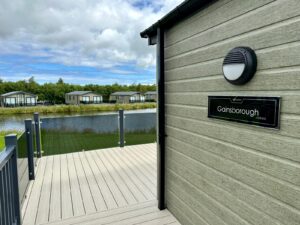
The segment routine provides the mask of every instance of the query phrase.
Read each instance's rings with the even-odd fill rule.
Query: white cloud
[[[81,85],[84,80],[86,83],[101,84],[107,84],[118,83],[120,79],[112,77],[111,78],[107,77],[89,77],[77,75],[75,76],[70,75],[72,76],[65,76],[64,75],[63,80],[68,83],[77,84]],[[50,74],[36,74],[37,78],[38,76],[38,81],[42,83],[54,83],[58,81],[62,76]],[[12,81],[14,82],[22,80],[27,80],[27,81],[32,77],[30,76],[31,75],[19,73],[21,74],[15,74],[15,76],[11,77],[10,76],[0,75],[0,79],[6,81]],[[154,80],[149,80],[145,81],[140,79],[139,83],[144,84],[151,84],[155,82]],[[123,83],[124,84],[130,84],[134,83],[134,81],[130,79],[125,79]]]
[[[29,1],[19,0],[1,0],[0,15],[0,54],[24,54],[34,56],[48,56],[50,61],[70,65],[80,65],[101,67],[106,68],[133,62],[140,66],[147,67],[155,65],[155,48],[147,46],[147,41],[140,38],[139,33],[152,24],[182,1],[183,0],[157,0],[153,1],[143,0],[53,0],[47,1],[33,0]]]

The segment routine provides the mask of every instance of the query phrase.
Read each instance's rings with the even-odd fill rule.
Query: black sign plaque
[[[243,123],[265,127],[279,129],[280,102],[280,97],[261,97],[239,96],[208,96],[208,117],[213,118]]]

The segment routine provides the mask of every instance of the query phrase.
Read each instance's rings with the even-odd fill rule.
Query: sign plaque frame
[[[211,118],[241,123],[263,127],[276,129],[280,129],[280,111],[281,97],[269,97],[247,96],[208,96],[208,117]]]

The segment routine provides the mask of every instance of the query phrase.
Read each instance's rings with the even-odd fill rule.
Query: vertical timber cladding
[[[288,225],[300,225],[300,219],[300,56],[300,0],[294,0],[255,0],[251,1],[231,0],[219,0],[167,30],[165,40],[165,66],[166,154],[166,200],[168,209],[184,224],[255,225],[283,224]],[[281,96],[280,130],[270,129],[208,118],[208,96]],[[227,83],[223,76],[222,65],[225,55],[232,49],[239,46],[247,46],[255,50],[258,62],[256,74],[248,84],[238,86]]]

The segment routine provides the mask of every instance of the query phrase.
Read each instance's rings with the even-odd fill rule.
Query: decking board
[[[136,224],[145,225],[167,225],[171,224],[176,225],[181,225],[168,210],[159,211],[157,207],[157,203],[156,199],[151,201],[148,201],[111,210],[96,213],[79,217],[76,217],[54,223],[50,223],[47,225],[103,225],[107,224],[114,225],[138,225]]]
[[[93,199],[89,184],[88,184],[86,175],[82,166],[80,158],[78,154],[79,153],[74,153],[73,155],[72,153],[78,180],[82,196],[82,198],[86,214],[88,214],[96,212],[96,209],[94,199]]]
[[[141,165],[143,164],[137,165],[139,164],[132,163],[131,158],[124,157],[124,155],[128,155],[123,153],[125,152],[114,151],[114,154],[118,155],[123,161],[127,167],[128,168],[135,174],[150,191],[154,196],[156,192],[156,187],[154,183],[157,181],[155,180],[154,182],[153,179],[149,178],[148,175],[145,175],[144,169]]]
[[[99,158],[102,162],[111,176],[117,186],[125,199],[127,204],[133,204],[137,203],[137,201],[134,197],[131,190],[128,187],[121,176],[119,174],[117,170],[113,168],[113,167],[105,157],[102,152],[98,151],[95,151]]]
[[[130,176],[126,173],[127,169],[121,164],[116,163],[112,155],[107,155],[109,154],[108,151],[103,151],[103,154],[102,154],[106,159],[118,173],[123,180],[126,185],[132,194],[134,198],[137,202],[141,202],[146,200],[145,196],[142,193],[137,187],[133,181],[132,180]]]
[[[156,196],[153,194],[152,194],[147,185],[144,184],[136,174],[130,167],[127,167],[125,171],[128,176],[129,176],[133,183],[135,183],[136,186],[145,197],[147,201],[148,200],[152,199]],[[124,159],[123,161],[121,157],[115,156],[115,153],[111,151],[108,151],[108,155],[109,153],[113,159],[120,165],[124,164]],[[126,164],[125,165],[126,167]]]
[[[105,166],[103,163],[102,159],[98,157],[97,153],[93,151],[89,151],[91,152],[87,152],[87,154],[90,154],[97,166],[99,171],[98,172],[102,174],[104,178],[106,183],[110,190],[119,208],[120,207],[127,205],[126,199],[124,197],[121,192],[119,188],[112,177],[109,171]]]
[[[51,193],[50,206],[49,217],[49,221],[53,221],[57,220],[61,218],[61,174],[61,170],[60,155],[55,155],[53,158],[53,165],[52,184]]]
[[[102,211],[107,210],[106,202],[105,201],[101,192],[100,188],[92,171],[89,164],[88,163],[84,153],[83,152],[79,152],[81,153],[78,153],[82,164],[83,169],[87,179],[88,184],[90,188],[91,193],[95,203],[96,211]]]
[[[39,205],[36,220],[36,224],[40,224],[45,223],[49,220],[50,202],[52,185],[53,184],[52,180],[53,166],[53,156],[49,157],[47,157],[46,168],[45,166],[45,171],[41,193],[39,201]]]
[[[60,156],[61,160],[61,182],[60,180],[61,186],[61,196],[61,207],[62,219],[69,218],[73,216],[73,205],[71,193],[71,189],[69,175],[68,167],[67,162],[67,157],[66,155],[62,155]]]
[[[177,220],[167,211],[161,212],[157,210],[156,204],[156,144],[148,144],[144,145],[128,146],[124,148],[113,148],[41,157],[39,163],[36,178],[27,194],[28,196],[27,203],[22,211],[23,213],[23,225],[54,224],[76,224],[69,221],[82,221],[77,224],[98,224],[100,215],[101,223],[120,224],[171,224]],[[105,215],[102,219],[101,214]]]
[[[29,196],[27,202],[25,210],[24,208],[23,224],[26,224],[31,225],[36,224],[37,211],[39,204],[40,196],[43,184],[43,181],[46,164],[46,158],[42,158],[39,163],[38,170],[36,175],[37,175],[34,183],[29,194]]]
[[[85,210],[82,195],[78,179],[77,174],[74,163],[74,160],[72,156],[74,154],[67,154],[67,162],[68,166],[69,176],[71,191],[72,200],[73,212],[75,216],[83,215],[85,214]]]

